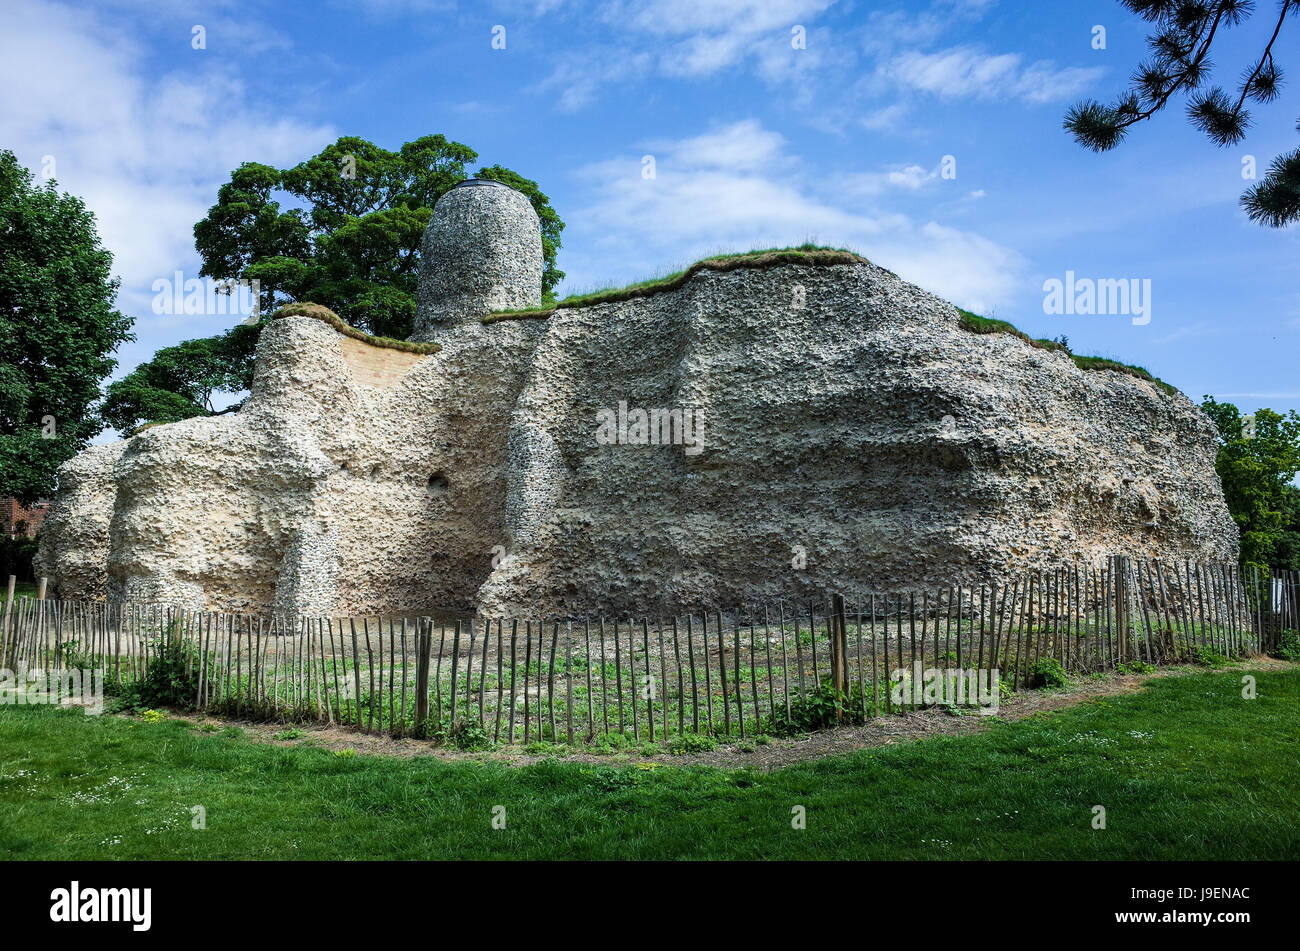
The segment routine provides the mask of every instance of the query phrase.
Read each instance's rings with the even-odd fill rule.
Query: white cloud
[[[924,184],[937,178],[937,170],[928,170],[916,165],[912,165],[886,173],[889,184],[895,186],[913,190],[920,189]]]
[[[561,90],[559,105],[563,111],[576,111],[591,102],[602,86],[639,79],[650,73],[673,78],[688,79],[706,77],[753,58],[758,75],[770,84],[782,84],[796,101],[807,102],[813,94],[809,76],[833,58],[834,45],[825,32],[814,31],[809,22],[831,5],[834,0],[661,0],[635,3],[618,0],[604,5],[597,14],[614,41],[585,47],[581,56],[562,61],[537,88]],[[791,31],[797,26],[804,27],[808,40],[805,49],[793,49]]]
[[[629,28],[660,36],[709,35],[716,37],[750,34],[781,28],[788,32],[789,28],[827,9],[833,0],[693,0],[656,0],[631,2],[625,1],[606,5],[603,17],[609,23],[624,23]]]
[[[648,144],[644,149],[656,156],[656,178],[643,179],[639,155],[592,164],[578,171],[592,198],[569,219],[566,264],[572,288],[644,277],[654,268],[681,264],[717,251],[795,245],[809,239],[826,245],[856,248],[874,261],[929,290],[968,307],[985,310],[1010,303],[1020,288],[1024,263],[1018,254],[982,236],[933,222],[920,223],[888,207],[881,196],[917,190],[934,175],[917,165],[835,179],[803,173],[804,162],[788,152],[785,139],[748,119],[697,136]]]
[[[604,86],[657,76],[690,81],[745,67],[769,87],[780,90],[786,103],[805,112],[812,127],[837,133],[854,124],[873,132],[899,132],[909,104],[895,101],[877,105],[862,115],[862,105],[886,96],[896,100],[899,89],[952,98],[1012,99],[1030,103],[1054,102],[1077,94],[1105,72],[1099,68],[1063,67],[1046,60],[1027,62],[1020,53],[989,53],[969,45],[933,51],[927,49],[956,26],[973,24],[991,9],[995,0],[934,0],[922,10],[873,11],[854,24],[841,17],[822,26],[816,22],[833,4],[833,0],[614,0],[600,7],[594,17],[605,28],[599,41],[585,45],[581,55],[562,59],[537,89],[560,90],[559,108],[572,112],[591,104]],[[805,43],[797,49],[791,41],[794,28],[802,29]],[[534,12],[527,6],[511,5],[516,12]]]
[[[1005,307],[1019,295],[1024,284],[1020,276],[1026,263],[1019,253],[980,235],[930,221],[906,233],[897,247],[884,246],[875,259],[907,279],[953,302],[978,312],[986,313]]]
[[[97,216],[101,240],[114,256],[114,272],[124,279],[118,306],[137,317],[149,317],[152,281],[181,267],[190,275],[198,273],[191,229],[216,199],[217,188],[242,161],[278,164],[300,161],[335,136],[331,129],[273,115],[251,105],[242,82],[225,67],[221,57],[183,47],[192,64],[160,77],[146,77],[141,68],[144,52],[130,33],[83,10],[37,0],[13,0],[0,39],[0,141],[36,172],[44,155],[53,156],[59,189],[78,195]],[[212,332],[196,317],[192,332]]]
[[[1157,345],[1163,345],[1186,339],[1196,338],[1219,333],[1220,329],[1203,322],[1196,322],[1176,329],[1167,334],[1154,338],[1151,342]]]
[[[745,172],[769,170],[776,164],[785,162],[784,154],[785,140],[781,133],[765,130],[757,120],[748,119],[699,135],[679,140],[652,140],[647,143],[647,149],[652,155],[658,150],[668,153],[671,160],[684,167],[696,169],[706,168]]]
[[[432,13],[453,14],[458,9],[455,0],[332,0],[336,5],[350,9],[359,8],[371,14],[385,17],[415,14],[427,15]],[[539,4],[539,12],[545,12],[544,5]]]
[[[867,26],[861,35],[862,50],[876,57],[886,56],[899,49],[921,47],[934,42],[955,26],[967,26],[978,21],[997,0],[935,0],[924,10],[872,11],[866,19]]]
[[[1082,91],[1104,73],[1100,68],[1058,67],[1046,60],[1024,66],[1020,54],[990,54],[968,46],[959,46],[932,53],[912,51],[895,56],[878,68],[881,75],[905,87],[948,98],[1017,99],[1031,103],[1045,103],[1069,97]]]
[[[215,55],[247,55],[274,50],[290,49],[293,43],[288,36],[262,20],[249,16],[243,0],[95,0],[94,6],[103,22],[118,22],[129,17],[134,19],[134,35],[149,33],[183,50],[190,49],[192,26],[203,26],[208,51]]]
[[[869,131],[892,131],[898,129],[903,119],[909,112],[909,107],[901,103],[895,103],[870,113],[859,121],[861,126]]]
[[[856,173],[843,176],[840,186],[843,191],[856,197],[875,197],[890,191],[919,191],[928,184],[938,179],[938,170],[925,168],[918,165],[909,165],[896,167],[882,171]]]
[[[653,58],[647,53],[639,53],[629,49],[612,48],[595,48],[583,57],[564,60],[557,65],[549,76],[537,85],[538,90],[559,89],[560,96],[557,104],[561,111],[570,112],[578,111],[593,101],[601,87],[613,83],[637,80],[648,74],[653,66]]]
[[[899,11],[875,11],[868,15],[866,29],[862,31],[860,42],[863,50],[871,56],[884,56],[900,48],[923,45],[933,42],[939,38],[948,26],[945,19],[928,11],[918,13]]]

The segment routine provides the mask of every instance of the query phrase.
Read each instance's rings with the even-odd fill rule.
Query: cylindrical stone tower
[[[467,179],[439,198],[421,242],[422,260],[412,341],[430,341],[453,326],[477,321],[486,314],[500,310],[540,306],[543,259],[539,219],[526,196],[504,184],[486,179]]]

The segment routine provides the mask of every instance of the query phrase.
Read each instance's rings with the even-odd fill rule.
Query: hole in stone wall
[[[441,473],[435,473],[430,475],[427,483],[427,490],[431,495],[440,496],[445,494],[448,490],[448,482],[445,476]]]

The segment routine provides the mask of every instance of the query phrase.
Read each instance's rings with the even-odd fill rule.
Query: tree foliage
[[[436,200],[468,176],[467,169],[479,159],[474,149],[434,134],[404,144],[395,153],[358,137],[343,137],[289,170],[251,162],[240,165],[218,191],[217,202],[193,228],[204,278],[259,281],[261,314],[268,315],[285,302],[312,302],[329,308],[349,324],[377,336],[405,339],[412,333],[420,264],[420,243]],[[261,322],[163,349],[109,389],[105,413],[111,425],[127,434],[150,422],[167,422],[214,413],[213,394],[247,391],[251,383],[254,352]],[[501,165],[480,168],[476,176],[505,182],[528,196],[540,219],[544,259],[543,296],[548,302],[564,274],[555,267],[564,224],[536,183]]]
[[[104,426],[99,407],[99,383],[117,366],[112,354],[121,343],[131,339],[131,319],[114,308],[118,282],[111,277],[112,255],[100,245],[94,217],[77,197],[59,193],[53,181],[39,188],[11,151],[0,151],[0,356],[0,493],[28,502],[53,493],[57,466],[81,450]]]
[[[217,203],[193,229],[204,277],[260,280],[265,314],[282,303],[311,301],[330,308],[348,323],[376,335],[404,339],[412,332],[420,262],[420,242],[437,199],[468,176],[467,168],[478,159],[474,149],[433,134],[404,144],[395,153],[358,137],[343,137],[295,167],[281,170],[257,163],[243,163],[219,190]],[[505,167],[481,167],[477,175],[508,183],[529,197],[541,220],[545,266],[542,289],[549,296],[563,275],[554,265],[564,224],[534,182]],[[292,201],[292,207],[281,206],[278,194]]]
[[[124,378],[109,385],[103,408],[104,420],[123,434],[130,434],[149,422],[171,422],[218,412],[213,403],[214,395],[221,392],[233,394],[249,389],[252,381],[254,349],[260,326],[241,324],[221,335],[184,341],[178,345],[161,349],[148,361],[140,365]]]
[[[21,582],[31,582],[36,580],[33,565],[33,560],[37,552],[38,544],[37,539],[20,534],[12,538],[6,535],[0,535],[0,578],[7,579],[9,575],[13,575]]]
[[[1279,0],[1268,40],[1258,58],[1247,64],[1231,92],[1211,83],[1214,65],[1210,55],[1229,29],[1250,20],[1257,10],[1254,0],[1120,0],[1122,5],[1155,27],[1147,39],[1150,56],[1133,71],[1131,86],[1109,105],[1088,99],[1073,106],[1066,116],[1065,127],[1081,145],[1096,151],[1108,151],[1123,142],[1129,128],[1164,110],[1177,96],[1185,99],[1188,120],[1219,146],[1235,145],[1244,139],[1253,119],[1249,105],[1271,103],[1278,97],[1284,75],[1273,54],[1288,19],[1300,19],[1300,0]],[[1278,228],[1300,220],[1300,148],[1275,159],[1265,177],[1242,196],[1242,204],[1251,219]]]
[[[1274,554],[1273,566],[1278,569],[1292,571],[1300,571],[1300,487],[1293,485],[1286,485],[1283,490],[1282,511],[1284,530]]]
[[[1241,530],[1241,562],[1248,566],[1285,568],[1300,551],[1300,490],[1290,484],[1300,470],[1300,414],[1290,410],[1285,416],[1263,408],[1250,419],[1244,418],[1235,405],[1219,402],[1207,396],[1201,407],[1218,427],[1221,441],[1216,461],[1216,470],[1222,482],[1229,511]]]

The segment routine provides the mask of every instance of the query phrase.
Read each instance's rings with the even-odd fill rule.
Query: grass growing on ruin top
[[[1176,388],[1156,377],[1144,368],[1097,356],[1081,356],[1073,353],[1066,344],[1059,341],[1031,337],[1007,321],[982,317],[958,307],[961,328],[976,334],[1006,333],[1016,337],[1036,348],[1065,353],[1081,369],[1087,371],[1098,371],[1109,370],[1125,374],[1151,383],[1171,395],[1178,392]]]
[[[516,319],[545,319],[557,310],[582,307],[646,297],[681,287],[694,275],[704,270],[725,271],[747,268],[760,268],[788,264],[822,265],[868,263],[864,258],[845,249],[824,247],[808,243],[794,248],[775,248],[712,256],[697,262],[684,270],[617,288],[608,288],[571,295],[555,303],[538,308],[502,310],[481,318],[484,324]]]
[[[372,335],[351,326],[327,307],[309,302],[287,304],[281,307],[272,315],[272,320],[293,316],[302,316],[322,321],[344,335],[371,345],[409,353],[428,354],[437,352],[442,348],[438,343],[419,343]]]
[[[481,318],[484,325],[507,320],[550,318],[557,310],[591,306],[649,296],[681,287],[693,276],[703,270],[727,271],[743,268],[758,268],[790,263],[815,265],[871,263],[847,249],[827,247],[806,243],[797,247],[761,249],[745,252],[712,256],[676,272],[617,288],[607,288],[571,295],[559,301],[536,308],[502,310]],[[1178,391],[1143,368],[1102,357],[1076,355],[1060,341],[1033,338],[1008,322],[979,316],[958,307],[961,328],[976,334],[1005,333],[1019,338],[1033,347],[1066,353],[1081,370],[1090,371],[1112,370],[1149,382],[1172,395]]]

